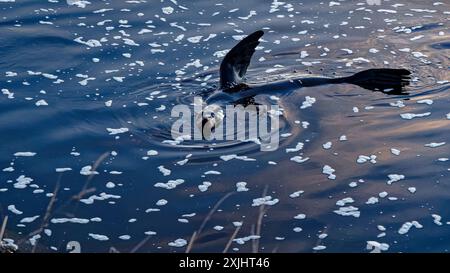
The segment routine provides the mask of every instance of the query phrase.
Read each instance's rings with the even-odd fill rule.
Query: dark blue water
[[[450,193],[450,131],[449,85],[450,2],[416,1],[340,1],[218,1],[25,1],[0,1],[0,114],[0,217],[8,216],[5,238],[12,239],[22,252],[67,252],[66,245],[72,241],[79,242],[82,252],[132,251],[145,252],[184,252],[191,240],[190,251],[222,252],[233,237],[228,252],[368,252],[368,241],[388,252],[445,252],[449,249]],[[240,38],[258,29],[264,29],[266,33],[254,57],[247,76],[250,82],[262,83],[302,74],[344,76],[373,67],[407,68],[414,73],[408,95],[389,96],[350,85],[329,85],[296,90],[275,100],[267,95],[257,96],[260,103],[278,103],[283,110],[280,148],[273,152],[262,152],[255,143],[230,141],[214,146],[210,143],[187,141],[174,146],[170,144],[171,108],[178,103],[191,104],[194,96],[215,88],[218,82],[218,69],[224,52],[236,44]],[[177,179],[185,181],[172,190],[153,186]],[[231,160],[225,161],[219,157],[232,154],[247,156],[255,161]],[[252,206],[253,200],[270,195],[273,202],[263,206]],[[299,109],[307,95],[316,99],[311,108]],[[335,169],[336,179],[332,180],[322,172],[325,165]],[[301,151],[287,153],[285,149],[294,147],[300,142],[305,144]],[[299,164],[290,159],[296,156],[309,157],[308,161]],[[356,163],[360,155],[372,157],[372,162]],[[237,191],[237,182],[246,182],[247,191]],[[121,129],[126,132],[112,135],[107,129]],[[425,114],[411,119],[409,114]]]

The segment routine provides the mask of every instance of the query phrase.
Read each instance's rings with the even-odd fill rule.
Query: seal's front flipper
[[[249,65],[252,56],[255,51],[255,49],[259,44],[259,39],[263,36],[264,32],[260,30],[251,34],[245,38],[241,41],[227,53],[221,64],[220,69],[220,88],[225,89],[230,88],[237,85],[241,83]]]
[[[349,83],[354,84],[369,90],[377,91],[381,91],[385,93],[392,94],[400,94],[404,92],[403,88],[408,85],[409,85],[411,72],[405,69],[383,69],[371,69],[359,72],[349,77],[338,79],[334,82]]]

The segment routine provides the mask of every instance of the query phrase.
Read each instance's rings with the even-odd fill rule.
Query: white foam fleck
[[[257,235],[250,235],[248,236],[234,239],[233,241],[237,243],[238,244],[242,245],[246,242],[250,240],[256,240],[261,238],[261,236]]]
[[[179,238],[172,242],[169,242],[168,245],[174,247],[185,247],[183,246],[187,245],[187,241],[184,239]]]
[[[16,180],[17,181],[13,186],[18,189],[23,189],[27,187],[33,180],[33,179],[24,175],[20,175]]]
[[[34,152],[18,152],[14,153],[14,156],[19,157],[31,157],[36,155],[36,153]]]
[[[35,216],[22,218],[20,221],[20,223],[30,223],[34,221],[41,216],[37,215]]]
[[[188,37],[187,40],[191,43],[199,43],[201,40],[203,36],[194,36],[192,37]]]
[[[311,158],[308,157],[304,158],[301,156],[295,156],[289,159],[292,161],[293,161],[297,163],[302,163],[307,161]]]
[[[254,199],[253,200],[252,206],[256,206],[267,205],[271,206],[277,204],[279,201],[280,200],[276,198],[272,199],[272,196],[267,196],[263,197]]]
[[[380,243],[376,241],[367,241],[367,245],[366,249],[368,250],[372,250],[371,253],[379,253],[382,251],[387,251],[389,248],[389,244],[385,243]]]
[[[212,175],[210,174],[215,175],[220,175],[221,173],[222,172],[211,170],[209,171],[204,172],[204,175]]]
[[[336,169],[334,169],[330,166],[329,165],[325,165],[323,168],[322,173],[328,175],[328,179],[332,180],[336,179],[336,175],[334,174],[335,170]]]
[[[125,127],[124,128],[120,128],[116,129],[112,128],[106,128],[106,129],[109,133],[109,135],[114,135],[124,133],[129,131],[129,129]]]
[[[423,227],[420,223],[416,221],[411,221],[413,222],[406,222],[402,225],[398,231],[398,233],[402,235],[408,233],[412,226],[416,227],[418,229],[424,228]]]
[[[337,210],[334,210],[335,213],[342,216],[352,216],[356,218],[360,217],[360,212],[358,208],[353,206],[349,206],[345,207],[341,207]]]
[[[332,146],[332,142],[327,142],[321,146],[325,149],[330,149]]]
[[[165,7],[163,7],[162,10],[163,13],[169,15],[173,13],[174,9],[173,7],[169,6]]]
[[[424,104],[431,105],[433,104],[433,100],[429,99],[425,99],[417,101],[418,104]]]
[[[305,101],[303,102],[301,107],[299,108],[301,109],[305,109],[311,107],[312,107],[312,106],[316,101],[317,100],[313,97],[307,96],[305,97]]]
[[[2,170],[4,172],[13,172],[15,169],[11,166],[9,167],[7,167]]]
[[[294,230],[293,231],[297,233],[302,231],[303,229],[300,227],[296,227],[292,229]]]
[[[380,192],[379,195],[380,198],[385,198],[388,194],[385,190],[384,192]]]
[[[426,144],[423,146],[427,147],[434,148],[442,146],[446,144],[446,142],[442,142],[436,143],[437,142],[433,142],[431,143]]]
[[[295,148],[286,148],[286,153],[295,152],[297,152],[303,149],[304,145],[304,143],[303,142],[299,142],[297,143]]]
[[[391,185],[392,183],[405,179],[405,176],[400,174],[390,174],[388,175],[389,181],[388,179],[387,184]]]
[[[431,112],[427,112],[423,113],[416,114],[412,113],[406,113],[399,115],[404,119],[410,120],[412,119],[420,117],[425,117],[431,115]]]
[[[400,108],[406,107],[405,106],[404,102],[399,100],[399,101],[389,103],[391,104],[389,105]]]
[[[207,191],[210,186],[212,185],[212,183],[208,181],[204,181],[204,182],[201,183],[203,184],[198,185],[198,189],[202,192],[203,192]]]
[[[59,173],[62,172],[70,171],[73,169],[68,167],[64,167],[62,168],[55,168],[55,171]]]
[[[433,217],[433,221],[435,224],[440,226],[444,224],[441,222],[442,218],[440,215],[436,214],[432,214],[431,216]]]
[[[220,231],[224,229],[224,227],[222,226],[216,225],[218,226],[214,226],[213,229],[217,231]]]
[[[36,234],[30,238],[29,239],[30,244],[33,246],[35,246],[37,242],[37,240],[41,238],[41,235],[40,234]]]
[[[77,218],[54,218],[50,220],[51,223],[56,224],[68,223],[81,224],[86,224],[90,222],[90,220],[89,219]]]
[[[92,4],[88,1],[82,0],[68,0],[66,1],[69,6],[73,6],[72,5],[76,6],[80,8],[85,8],[87,5]]]
[[[306,219],[306,215],[304,214],[296,214],[298,215],[294,216],[294,219],[301,220]]]
[[[220,156],[221,159],[225,161],[230,161],[228,160],[236,159],[246,161],[256,161],[256,159],[250,158],[249,158],[246,156],[239,156],[235,154],[232,154],[228,155],[224,155]]]
[[[158,152],[155,150],[150,150],[148,151],[147,152],[147,156],[154,156],[158,155]]]
[[[118,237],[119,239],[123,240],[127,240],[131,239],[131,236],[129,235],[122,235]]]
[[[365,205],[366,204],[370,205],[371,204],[375,204],[379,202],[379,199],[376,197],[371,197],[366,201]]]
[[[162,165],[160,166],[158,166],[158,170],[164,175],[162,176],[169,176],[171,174],[171,170],[170,170],[166,168]]]
[[[349,203],[353,203],[354,202],[353,198],[349,197],[348,197],[337,201],[336,204],[338,206],[344,206]]]
[[[37,106],[48,106],[48,103],[43,99],[39,100],[34,104]]]
[[[80,174],[88,176],[96,174],[98,174],[98,172],[93,170],[92,171],[92,166],[90,165],[89,165],[82,167],[82,169],[80,170]]]
[[[355,161],[360,164],[361,164],[365,163],[369,161],[373,164],[374,164],[378,161],[376,161],[377,156],[373,155],[367,156],[363,155],[359,155],[357,160]]]
[[[1,90],[2,94],[6,95],[8,98],[9,99],[14,99],[14,93],[9,91],[9,90],[4,88],[2,89]]]
[[[16,205],[8,205],[7,209],[13,213],[19,215],[23,214],[23,212],[19,210],[14,206]]]
[[[245,182],[237,182],[236,185],[236,191],[238,192],[242,192],[250,190],[246,187],[247,185],[247,183]]]
[[[160,182],[155,184],[154,186],[157,187],[168,189],[173,189],[177,187],[179,185],[185,182],[183,179],[178,179],[174,180],[170,180],[166,183],[162,183]]]
[[[400,155],[401,151],[397,149],[393,148],[390,149],[390,150],[392,154],[397,156]]]
[[[100,41],[94,39],[90,39],[86,41],[82,41],[83,37],[79,37],[75,39],[74,40],[74,41],[85,45],[89,47],[101,47],[102,45]]]
[[[304,192],[303,190],[298,190],[300,191],[293,192],[293,193],[288,196],[291,198],[296,198],[301,196]]]
[[[103,192],[99,194],[101,195],[93,195],[85,199],[80,199],[80,203],[81,202],[88,205],[93,204],[95,200],[101,201],[111,199],[120,199],[121,197],[122,196],[109,194]]]
[[[87,234],[92,238],[96,240],[102,241],[106,241],[110,239],[105,235],[91,233]]]
[[[326,246],[322,245],[318,245],[318,246],[313,247],[313,250],[318,251],[327,249],[326,248]]]
[[[156,204],[158,206],[163,206],[167,204],[168,202],[168,201],[164,199],[161,199],[157,201]]]

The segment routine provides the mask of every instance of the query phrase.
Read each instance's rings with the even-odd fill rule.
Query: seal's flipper
[[[263,36],[264,32],[260,30],[249,35],[241,41],[227,53],[221,64],[220,69],[220,87],[223,89],[229,88],[242,83],[242,80],[246,72],[252,56],[255,51],[255,49],[259,44],[259,39]]]
[[[349,83],[357,85],[366,89],[377,91],[381,91],[387,93],[402,93],[405,86],[409,85],[410,81],[410,76],[411,72],[405,69],[386,69],[384,68],[380,69],[371,69],[359,72],[347,78],[335,79],[343,83]]]

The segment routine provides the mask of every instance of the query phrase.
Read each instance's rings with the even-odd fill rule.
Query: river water
[[[83,252],[185,252],[190,241],[189,251],[196,252],[287,252],[367,252],[380,249],[384,252],[445,252],[449,250],[450,192],[450,97],[449,93],[450,1],[418,1],[262,1],[258,0],[236,1],[62,1],[0,0],[0,89],[0,133],[0,217],[8,216],[6,238],[12,238],[22,252],[67,252],[67,244],[78,244]],[[248,82],[263,84],[284,77],[294,77],[301,74],[343,76],[374,67],[407,68],[414,74],[406,95],[389,95],[346,84],[303,88],[274,97],[267,94],[257,95],[258,103],[279,105],[283,113],[280,119],[280,142],[277,151],[266,152],[253,142],[226,141],[219,143],[189,140],[174,145],[169,131],[176,118],[171,117],[171,108],[179,103],[192,104],[193,98],[215,88],[219,80],[219,65],[224,53],[246,35],[258,29],[266,31],[247,72]],[[308,96],[312,107],[301,107]],[[301,163],[294,161],[300,157],[310,159]],[[334,176],[322,172],[334,168]]]

